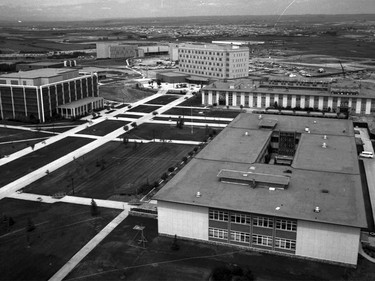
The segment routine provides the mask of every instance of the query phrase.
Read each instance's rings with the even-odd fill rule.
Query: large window
[[[273,228],[274,224],[273,219],[271,218],[263,217],[259,217],[255,216],[254,218],[253,216],[253,225],[255,226],[269,228]]]
[[[232,213],[231,216],[231,223],[243,224],[250,225],[250,221],[251,221],[250,215],[241,214],[237,213]]]
[[[297,222],[295,221],[280,219],[276,219],[276,229],[291,231],[296,231],[297,229]]]
[[[275,248],[285,249],[290,250],[295,250],[296,248],[296,242],[295,240],[291,240],[282,238],[275,238]]]
[[[249,233],[245,233],[236,231],[231,231],[230,238],[231,241],[233,241],[245,243],[249,243],[250,241],[250,235]]]
[[[227,240],[228,238],[228,231],[223,229],[213,228],[210,227],[209,230],[209,237],[212,238]]]
[[[228,212],[225,211],[211,210],[209,212],[209,219],[213,220],[222,221],[228,221],[229,215],[228,216]]]
[[[257,235],[252,235],[252,244],[255,245],[259,245],[263,246],[272,247],[272,238],[271,236]]]

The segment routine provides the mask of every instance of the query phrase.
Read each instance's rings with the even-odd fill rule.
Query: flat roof
[[[56,68],[45,68],[43,69],[39,69],[27,71],[21,71],[16,73],[12,73],[0,75],[0,78],[9,78],[26,79],[45,78],[52,77],[61,75],[63,73],[70,72],[74,72],[78,70],[74,69]]]
[[[179,45],[179,49],[188,49],[205,50],[226,51],[230,50],[231,51],[244,51],[249,50],[249,48],[244,46],[232,45],[226,45],[208,44],[210,43],[206,44],[198,43],[200,44],[183,44]]]
[[[277,120],[277,124],[274,130],[287,131],[299,131],[301,135],[292,165],[293,166],[273,165],[261,163],[257,160],[271,137],[272,129],[262,129],[258,127],[259,115],[242,113],[227,127],[174,177],[155,195],[157,200],[245,212],[357,227],[367,227],[361,181],[358,165],[358,157],[356,151],[353,126],[351,120],[329,120],[322,118],[313,118],[273,115],[263,117]],[[253,188],[249,185],[243,185],[227,182],[221,182],[218,176],[220,172],[226,170],[267,175],[272,175],[272,179],[282,179],[282,183],[289,181],[288,188],[283,190],[260,187]],[[315,207],[322,209],[318,214],[314,212]],[[310,132],[305,131],[306,124],[311,127]],[[327,144],[326,149],[322,147],[323,139]],[[202,194],[199,198],[195,197],[198,191]]]
[[[104,97],[87,97],[83,99],[82,99],[58,106],[58,108],[76,108],[80,106],[88,104],[92,102],[93,102],[104,99],[102,98]]]

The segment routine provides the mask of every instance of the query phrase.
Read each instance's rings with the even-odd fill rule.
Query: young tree
[[[92,216],[96,216],[100,214],[99,213],[98,207],[95,201],[93,200],[95,199],[92,199],[91,204],[91,214]]]

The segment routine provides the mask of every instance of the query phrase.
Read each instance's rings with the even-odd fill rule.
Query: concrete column
[[[305,108],[305,96],[301,95],[300,104],[300,108]]]
[[[15,111],[14,102],[13,91],[13,87],[12,86],[10,87],[11,91],[11,96],[12,104],[13,118],[15,118]]]
[[[50,86],[48,86],[48,93],[49,103],[50,117],[52,117],[52,110],[51,99]]]
[[[24,100],[25,114],[26,118],[28,116],[27,111],[26,95],[25,91],[25,87],[23,87],[23,92]]]
[[[310,108],[314,108],[315,107],[314,100],[314,96],[310,96],[310,102],[309,100],[310,105],[309,106]]]
[[[367,99],[366,101],[366,105],[365,114],[370,114],[371,112],[371,99]]]
[[[2,103],[1,94],[1,89],[0,91],[0,104],[1,118],[4,119],[4,116]]]
[[[328,108],[329,106],[332,110],[333,108],[333,99],[334,98],[330,97],[328,99]]]
[[[257,98],[257,108],[261,108],[262,106],[262,94],[258,93]]]
[[[266,96],[265,102],[266,101],[265,107],[269,107],[270,105],[270,94],[265,94]]]
[[[287,95],[283,95],[283,101],[281,102],[283,102],[282,106],[285,107],[287,107],[287,103],[288,99],[287,101],[288,96]]]
[[[323,108],[323,97],[319,97],[318,105],[318,109],[322,110]]]
[[[245,103],[245,94],[243,93],[241,93],[241,103],[244,107]]]
[[[295,108],[296,106],[296,95],[292,95],[291,104],[291,108]]]
[[[250,108],[254,107],[253,98],[253,93],[248,93],[249,99],[249,106]]]
[[[279,102],[279,95],[277,94],[275,94],[274,99],[274,104],[276,101],[278,105],[280,105]],[[274,105],[273,103],[272,106]]]

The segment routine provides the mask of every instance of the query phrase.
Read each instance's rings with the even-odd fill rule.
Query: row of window
[[[253,234],[251,237],[251,241],[252,245],[255,245],[269,247],[275,246],[274,247],[279,249],[294,250],[296,249],[296,241],[294,240],[276,237],[274,240],[271,236]],[[243,243],[250,243],[250,235],[251,234],[237,231],[231,231],[229,237],[231,241]],[[209,238],[212,238],[224,240],[228,240],[228,231],[223,229],[214,228],[210,227],[209,230]],[[274,246],[273,244],[274,241]]]
[[[282,219],[274,219],[269,217],[257,216],[253,216],[253,223],[252,221],[253,226],[261,227],[266,228],[274,228],[281,230],[291,231],[295,232],[297,229],[297,222],[292,220]],[[251,216],[247,214],[237,213],[231,213],[230,218],[230,222],[239,224],[250,225],[251,223]],[[212,220],[227,222],[229,221],[229,212],[225,211],[210,209],[209,212],[209,219]]]

